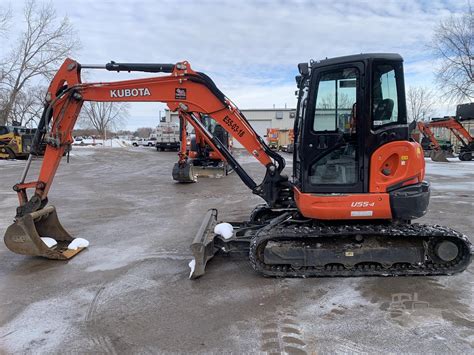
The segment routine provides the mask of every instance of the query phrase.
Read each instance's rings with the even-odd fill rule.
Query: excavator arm
[[[66,59],[49,86],[44,109],[33,144],[33,149],[19,182],[14,187],[19,199],[15,223],[10,227],[5,236],[5,243],[14,252],[30,255],[40,255],[57,259],[67,259],[73,255],[63,251],[53,252],[40,242],[43,234],[65,243],[72,241],[72,237],[61,227],[53,205],[45,208],[48,202],[48,193],[61,160],[73,140],[72,132],[84,101],[130,102],[165,102],[171,111],[179,111],[181,116],[194,127],[197,133],[203,136],[208,144],[226,159],[242,180],[254,193],[262,197],[271,208],[282,203],[282,190],[290,192],[287,179],[280,174],[285,165],[284,159],[270,149],[258,135],[235,105],[220,91],[209,77],[202,73],[193,71],[189,63],[185,61],[175,64],[136,64],[111,62],[104,66],[90,65],[82,65],[71,59]],[[266,176],[261,184],[255,183],[220,141],[207,131],[199,119],[200,113],[209,115],[245,147],[247,151],[266,167]],[[103,69],[111,71],[135,71],[159,73],[169,73],[164,76],[113,82],[82,83],[80,73],[84,69]],[[41,143],[47,144],[42,165],[37,180],[26,181],[33,154],[37,152]],[[291,201],[286,192],[283,204]],[[28,196],[28,189],[34,190],[33,196]]]
[[[450,130],[462,145],[461,151],[459,156],[460,160],[471,160],[474,149],[474,139],[458,120],[451,118],[436,121],[424,122],[418,122],[417,124],[420,132],[431,141],[434,151],[431,156],[432,160],[446,162],[448,161],[445,154],[434,135],[431,128],[445,128]]]

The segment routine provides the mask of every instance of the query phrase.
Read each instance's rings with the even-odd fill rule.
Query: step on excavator
[[[195,129],[189,140],[189,148],[188,143],[187,121],[183,115],[179,112],[180,128],[180,149],[178,155],[178,161],[173,168],[172,175],[174,180],[181,183],[189,183],[196,182],[198,177],[220,178],[229,174],[231,170],[224,156],[215,148],[213,143],[207,137],[202,135]],[[228,132],[210,116],[197,113],[196,116],[201,122],[208,132],[222,143],[226,149],[231,150],[231,141]]]
[[[191,279],[204,275],[207,262],[217,254],[247,255],[253,268],[264,276],[284,277],[351,276],[450,275],[465,270],[471,262],[472,248],[467,236],[448,227],[410,223],[427,212],[431,187],[425,179],[425,163],[421,146],[410,139],[409,126],[407,122],[402,57],[397,54],[361,54],[299,64],[297,113],[294,130],[293,175],[290,180],[283,172],[286,163],[281,155],[270,149],[231,100],[224,95],[207,75],[194,71],[186,60],[175,64],[110,63],[103,65],[82,65],[70,58],[65,61],[53,79],[47,93],[44,110],[32,150],[42,142],[48,144],[38,179],[26,182],[31,156],[19,181],[14,187],[19,199],[15,222],[6,230],[5,243],[12,252],[55,259],[67,259],[74,256],[63,248],[73,238],[61,227],[54,207],[48,205],[48,193],[64,151],[73,140],[71,133],[84,101],[136,102],[157,101],[166,103],[171,111],[176,111],[202,135],[213,149],[221,154],[249,189],[264,200],[263,204],[255,207],[248,220],[232,223],[231,233],[223,232],[215,209],[208,211],[192,244]],[[217,137],[207,130],[200,119],[201,115],[209,115],[243,146],[266,169],[263,181],[258,185],[236,160]],[[113,82],[81,83],[80,69],[103,69],[111,71],[168,73],[157,77]],[[48,237],[59,241],[55,249],[47,248],[40,237]]]

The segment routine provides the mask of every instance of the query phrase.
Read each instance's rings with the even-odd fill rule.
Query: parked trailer
[[[165,149],[178,151],[180,147],[180,129],[178,124],[169,122],[162,122],[157,127],[154,133],[152,133],[151,138],[156,138],[155,146],[158,151],[164,151]]]

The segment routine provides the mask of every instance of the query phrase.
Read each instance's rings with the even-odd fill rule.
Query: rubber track
[[[322,226],[295,225],[287,226],[279,225],[271,228],[265,227],[258,231],[252,239],[250,245],[249,258],[252,266],[257,272],[269,277],[343,277],[376,276],[409,276],[450,275],[461,272],[467,268],[471,260],[472,247],[467,236],[452,229],[437,225],[404,224],[400,225],[356,225]],[[425,250],[425,255],[430,253],[433,246],[437,241],[445,239],[455,242],[461,250],[457,258],[451,262],[439,263],[427,259],[424,264],[394,264],[386,269],[377,263],[358,265],[349,268],[342,265],[327,265],[323,267],[302,267],[294,268],[289,265],[265,265],[263,261],[263,253],[258,257],[257,252],[262,244],[271,241],[286,240],[290,239],[297,240],[332,237],[336,238],[353,236],[357,235],[366,236],[420,238],[427,241],[426,245],[429,250]]]

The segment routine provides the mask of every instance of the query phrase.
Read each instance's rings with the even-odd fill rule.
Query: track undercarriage
[[[450,275],[465,270],[470,263],[473,250],[471,244],[466,236],[449,228],[435,225],[378,222],[380,223],[327,223],[299,218],[297,211],[272,211],[270,219],[261,219],[240,223],[232,223],[234,230],[232,238],[226,239],[213,233],[213,229],[217,222],[217,211],[210,209],[192,245],[192,249],[196,262],[196,267],[190,278],[202,276],[207,261],[217,254],[241,255],[249,258],[253,269],[265,276],[274,277],[320,277]]]

